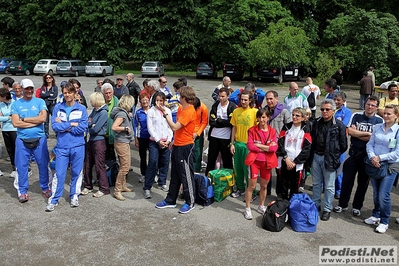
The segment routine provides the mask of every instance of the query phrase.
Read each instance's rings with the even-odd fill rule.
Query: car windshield
[[[91,66],[100,66],[100,62],[88,62],[88,64],[86,65]]]
[[[156,65],[156,63],[154,62],[146,62],[142,65],[148,67],[155,67]]]
[[[206,68],[211,69],[212,67],[213,66],[209,63],[200,63],[198,67],[202,68]]]
[[[70,66],[70,63],[68,62],[58,62],[58,64],[56,65],[61,66]]]
[[[20,63],[20,61],[13,61],[9,64],[12,65],[19,65]]]
[[[49,62],[46,60],[40,60],[40,62],[39,60],[37,64],[46,64]]]

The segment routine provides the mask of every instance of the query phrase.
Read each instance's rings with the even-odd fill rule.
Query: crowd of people
[[[123,76],[117,76],[116,83],[109,79],[97,79],[93,93],[88,97],[93,110],[88,115],[86,98],[80,89],[81,83],[75,79],[61,82],[59,91],[52,74],[44,74],[42,86],[35,91],[35,87],[31,79],[24,79],[19,83],[8,77],[2,78],[3,86],[0,90],[0,120],[3,124],[2,133],[13,170],[11,174],[21,203],[28,201],[28,181],[31,161],[36,161],[39,171],[39,182],[43,196],[49,199],[45,211],[52,212],[62,197],[67,170],[71,168],[70,207],[79,207],[79,196],[92,193],[94,181],[98,181],[99,190],[91,195],[98,198],[111,193],[106,171],[106,160],[118,161],[120,165],[113,192],[115,199],[124,201],[123,193],[133,191],[127,186],[126,177],[131,167],[130,141],[139,149],[140,177],[138,181],[142,183],[144,198],[151,199],[151,190],[156,182],[159,189],[167,193],[164,200],[156,204],[156,208],[175,208],[179,195],[185,202],[178,212],[187,213],[195,208],[195,195],[194,172],[201,172],[204,141],[208,139],[208,161],[205,171],[205,176],[212,170],[223,167],[234,170],[236,186],[231,196],[237,198],[245,195],[244,218],[252,219],[251,204],[259,194],[260,200],[256,211],[262,214],[266,211],[265,200],[271,193],[273,168],[276,173],[275,191],[278,197],[290,199],[293,194],[303,192],[306,178],[311,175],[312,199],[321,212],[321,220],[328,221],[332,211],[339,213],[347,210],[354,183],[357,175],[357,186],[352,206],[352,215],[360,216],[370,179],[373,187],[374,210],[371,217],[364,221],[368,224],[376,224],[376,232],[383,233],[387,230],[391,210],[390,191],[397,177],[397,170],[399,165],[397,85],[391,84],[388,88],[388,96],[381,100],[371,94],[361,101],[365,110],[354,113],[346,106],[346,94],[340,89],[335,78],[326,79],[324,86],[326,97],[318,104],[322,94],[309,76],[306,80],[306,86],[300,90],[296,82],[290,82],[289,91],[281,104],[278,100],[279,94],[273,90],[265,92],[250,82],[240,89],[234,90],[230,87],[231,80],[226,76],[211,96],[215,101],[209,110],[196,95],[184,77],[173,83],[173,93],[167,86],[167,78],[161,77],[157,80],[144,79],[142,89],[134,80],[134,75],[130,73],[125,76],[128,82],[125,86]],[[389,163],[389,175],[378,178],[367,176],[364,161],[368,158],[377,169],[385,161]],[[56,136],[56,145],[52,151],[56,159],[54,175],[49,166],[49,154],[47,143],[50,124]],[[333,198],[339,199],[338,205],[333,206]],[[260,176],[260,191],[255,189]],[[170,183],[166,184],[170,165]],[[322,115],[316,117],[317,107]],[[204,134],[209,124],[208,137]]]

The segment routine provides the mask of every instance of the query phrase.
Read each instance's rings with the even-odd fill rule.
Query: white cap
[[[34,85],[32,81],[33,80],[27,79],[23,79],[20,83],[21,87],[24,89],[29,87],[33,87],[34,89]]]

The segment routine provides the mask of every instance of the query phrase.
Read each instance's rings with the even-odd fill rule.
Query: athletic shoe
[[[158,183],[159,176],[157,174],[154,179],[154,183]]]
[[[237,191],[232,193],[231,196],[231,197],[236,198],[241,197],[239,196],[245,195],[245,190],[243,191],[238,189]]]
[[[139,179],[139,183],[144,183],[145,181],[145,176],[141,176]]]
[[[8,157],[7,156],[6,161],[11,161],[11,159],[12,158]]]
[[[3,176],[3,173],[0,169],[0,176]]]
[[[380,222],[380,218],[377,218],[373,216],[370,217],[364,220],[365,223],[371,225],[378,225]]]
[[[252,213],[250,208],[245,208],[244,213],[244,215],[245,219],[249,220],[253,220],[251,219],[253,218]]]
[[[81,195],[86,195],[92,192],[92,189],[85,188],[81,191]]]
[[[298,192],[302,193],[306,191],[305,190],[304,187],[299,187]]]
[[[146,199],[148,199],[152,198],[151,191],[149,190],[144,190],[144,198]]]
[[[165,185],[161,185],[163,186],[158,185],[158,189],[160,189],[165,192],[168,192],[169,191],[167,186]]]
[[[46,198],[50,198],[52,193],[51,194],[51,190],[44,190],[46,191],[42,191],[41,194]]]
[[[28,194],[21,194],[18,199],[20,203],[24,203],[28,201],[29,199]]]
[[[16,171],[12,171],[10,174],[10,178],[15,178],[17,174],[17,172]]]
[[[399,224],[399,218],[396,218],[395,222],[398,224]]]
[[[184,214],[188,213],[195,208],[194,204],[192,207],[186,203],[179,209],[179,213]]]
[[[175,208],[176,206],[176,204],[172,205],[174,204],[170,204],[166,203],[166,201],[164,200],[160,202],[155,205],[155,207],[159,209],[168,208]]]
[[[70,206],[71,208],[78,207],[79,206],[79,202],[78,199],[71,199]]]
[[[92,195],[94,196],[92,197],[99,198],[105,195],[103,192],[99,191],[98,191]]]
[[[340,199],[340,194],[335,194],[334,197],[336,199]]]
[[[264,214],[266,210],[266,206],[261,206],[260,204],[257,209],[257,212],[263,215]]]
[[[388,224],[383,224],[381,222],[375,230],[376,232],[381,233],[382,233],[382,234],[386,232],[388,228]]]
[[[30,170],[28,172],[28,177],[32,176],[33,172],[34,171]]]
[[[55,206],[58,206],[58,203],[55,204],[49,203],[46,207],[45,211],[48,212],[52,212],[54,210]]]
[[[353,208],[352,211],[352,215],[355,216],[360,216],[361,214],[360,210],[358,209]]]
[[[348,210],[348,207],[344,208],[343,208],[339,206],[335,206],[333,209],[334,212],[339,213],[343,212],[344,211]]]

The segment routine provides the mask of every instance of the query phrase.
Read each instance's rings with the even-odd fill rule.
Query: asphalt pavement
[[[165,198],[166,193],[154,187],[152,191],[153,199],[144,199],[142,186],[139,182],[139,161],[138,150],[131,144],[133,170],[128,174],[127,182],[134,192],[124,194],[126,201],[121,202],[109,195],[101,198],[93,198],[91,194],[79,197],[80,204],[79,208],[69,208],[69,180],[67,180],[63,197],[53,212],[49,213],[45,212],[46,200],[41,196],[36,165],[33,165],[33,174],[30,178],[29,201],[23,204],[18,202],[16,190],[13,186],[13,179],[8,176],[11,171],[10,163],[5,160],[7,156],[2,137],[0,141],[3,145],[0,167],[4,174],[0,179],[0,265],[181,265],[317,265],[319,257],[319,246],[327,245],[338,246],[359,246],[382,245],[397,246],[399,238],[399,225],[394,222],[399,215],[399,197],[397,188],[392,191],[392,214],[388,231],[384,234],[374,233],[374,226],[367,225],[362,221],[372,215],[372,186],[369,187],[361,217],[353,217],[350,210],[339,214],[333,212],[329,221],[319,221],[316,233],[296,233],[288,226],[282,231],[277,233],[269,232],[261,228],[261,215],[256,212],[258,200],[252,203],[254,219],[250,221],[244,220],[243,213],[245,205],[242,197],[235,199],[230,197],[223,201],[204,208],[198,206],[188,214],[179,214],[178,210],[183,203],[178,201],[177,208],[160,210],[155,208],[155,204]],[[193,86],[200,99],[210,108],[213,102],[211,94],[221,80],[199,80],[189,77],[188,85]],[[273,89],[279,92],[281,102],[288,93],[288,81],[282,85],[254,82],[256,86],[266,90]],[[94,89],[96,77],[80,77],[82,89],[87,99]],[[358,91],[342,86],[348,97],[348,107],[356,111],[359,96]],[[232,88],[242,87],[247,81],[232,81]],[[55,136],[52,131],[48,143],[49,149],[55,145]],[[41,77],[29,76],[38,88],[41,84]],[[167,77],[169,89],[178,77]],[[56,76],[57,84],[69,78]],[[276,199],[273,189],[273,195],[267,197],[267,202]],[[143,77],[137,76],[136,81],[142,86]],[[13,76],[18,82],[26,76]],[[298,83],[301,88],[306,84],[302,81]],[[311,180],[307,180],[307,187],[311,184]]]

